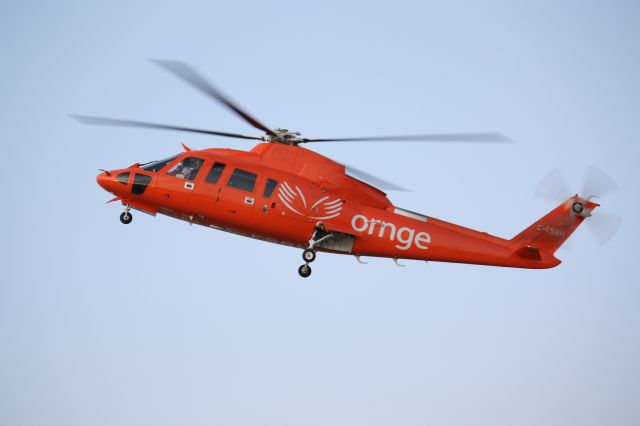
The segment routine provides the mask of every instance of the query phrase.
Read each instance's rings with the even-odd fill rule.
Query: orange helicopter
[[[154,62],[228,108],[266,135],[256,136],[128,120],[83,116],[72,116],[84,123],[184,131],[260,141],[251,151],[217,148],[193,150],[184,145],[184,152],[164,160],[143,164],[136,163],[127,168],[103,171],[97,177],[98,184],[116,197],[108,202],[119,201],[125,206],[119,220],[124,224],[132,223],[131,208],[154,216],[159,213],[195,224],[301,249],[304,263],[298,268],[299,276],[308,277],[317,252],[354,255],[359,263],[361,256],[386,257],[394,260],[407,259],[538,269],[555,267],[561,262],[554,253],[599,204],[577,195],[572,196],[511,239],[505,239],[450,223],[397,207],[373,183],[385,189],[402,189],[397,186],[351,168],[300,146],[311,142],[392,141],[509,142],[508,138],[498,133],[479,133],[312,139],[301,137],[299,132],[267,127],[236,105],[189,66],[181,62],[163,60]],[[600,181],[600,196],[615,189],[615,183],[597,169],[592,169],[590,181]],[[546,181],[558,181],[557,172],[552,172]],[[562,184],[551,182],[554,191],[561,190]]]

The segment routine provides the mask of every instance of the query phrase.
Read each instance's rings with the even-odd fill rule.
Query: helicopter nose
[[[114,179],[113,174],[107,171],[103,171],[103,172],[98,175],[97,174],[96,180],[99,185],[104,189],[108,191],[110,190],[110,185],[113,181]]]

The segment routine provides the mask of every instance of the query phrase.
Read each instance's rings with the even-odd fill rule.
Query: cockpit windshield
[[[161,170],[163,168],[169,163],[175,159],[182,154],[178,154],[171,157],[167,158],[163,160],[155,161],[149,163],[141,167],[143,169],[147,171],[153,172],[157,172]]]

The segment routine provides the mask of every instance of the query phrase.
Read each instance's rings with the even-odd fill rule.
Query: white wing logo
[[[309,207],[306,199],[303,193],[297,185],[294,190],[287,182],[283,182],[279,187],[279,192],[278,197],[288,209],[302,216],[318,220],[325,220],[337,217],[341,212],[343,204],[342,200],[338,198],[331,199],[327,196],[322,197]]]

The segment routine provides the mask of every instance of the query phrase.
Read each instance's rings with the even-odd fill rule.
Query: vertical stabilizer
[[[530,256],[537,249],[553,254],[569,237],[585,219],[591,215],[591,212],[600,205],[575,195],[535,222],[511,240],[512,246],[517,253],[524,257]]]

